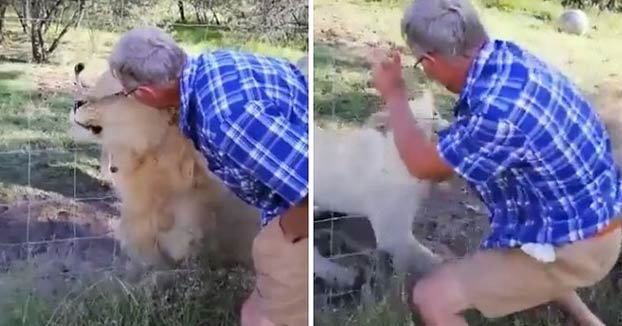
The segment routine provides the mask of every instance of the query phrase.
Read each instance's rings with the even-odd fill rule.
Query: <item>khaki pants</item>
[[[264,227],[254,241],[252,253],[256,272],[256,286],[251,298],[256,304],[260,314],[277,326],[307,326],[308,319],[308,240],[304,239],[295,243],[288,242],[284,237],[276,217]]]
[[[551,263],[542,263],[518,249],[480,251],[471,256],[444,265],[429,277],[437,281],[455,285],[460,296],[459,310],[475,308],[488,318],[496,318],[544,304],[569,295],[578,288],[591,286],[604,278],[612,269],[620,254],[622,238],[620,227],[613,225],[607,231],[587,240],[580,241],[556,249],[556,260]]]

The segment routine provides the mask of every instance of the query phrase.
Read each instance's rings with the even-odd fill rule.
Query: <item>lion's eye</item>
[[[74,102],[73,111],[75,112],[77,109],[87,103],[85,102],[87,101],[82,100],[78,100]]]

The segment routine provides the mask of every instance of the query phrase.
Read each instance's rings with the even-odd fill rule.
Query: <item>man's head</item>
[[[157,27],[139,27],[126,32],[114,47],[108,61],[111,72],[120,82],[126,92],[134,94],[139,100],[151,106],[158,107],[178,106],[179,102],[178,83],[184,65],[187,59],[187,54],[176,43],[172,37]]]
[[[473,57],[484,42],[488,40],[488,35],[480,20],[474,7],[466,0],[415,0],[406,8],[401,25],[402,33],[408,45],[422,66],[427,76],[441,83],[451,91],[455,93],[460,93]]]

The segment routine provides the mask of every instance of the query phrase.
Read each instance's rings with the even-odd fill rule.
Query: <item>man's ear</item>
[[[179,89],[177,84],[168,84],[170,85],[154,86],[141,86],[137,87],[133,94],[137,100],[147,105],[160,109],[179,106]]]
[[[423,53],[424,60],[426,60],[433,64],[437,62],[436,57],[434,54],[426,53],[424,55]]]
[[[142,99],[143,98],[148,98],[153,99],[157,97],[157,92],[153,87],[149,86],[138,86],[134,92],[132,93],[134,94],[138,97]]]
[[[146,105],[156,108],[160,108],[161,107],[157,104],[161,101],[157,90],[151,86],[139,86],[132,92],[131,96],[140,102]]]

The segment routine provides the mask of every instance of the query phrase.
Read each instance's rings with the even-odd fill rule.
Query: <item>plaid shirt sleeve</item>
[[[296,204],[308,194],[308,134],[304,126],[290,123],[273,106],[272,102],[266,101],[250,101],[241,108],[234,108],[222,117],[220,131],[215,138],[224,154],[237,164],[242,169],[254,176],[292,205]]]
[[[523,154],[524,136],[515,126],[503,119],[491,119],[485,114],[474,114],[458,118],[449,128],[439,133],[438,149],[441,156],[454,167],[457,172],[469,181],[476,183],[483,183],[498,175],[518,161]]]

